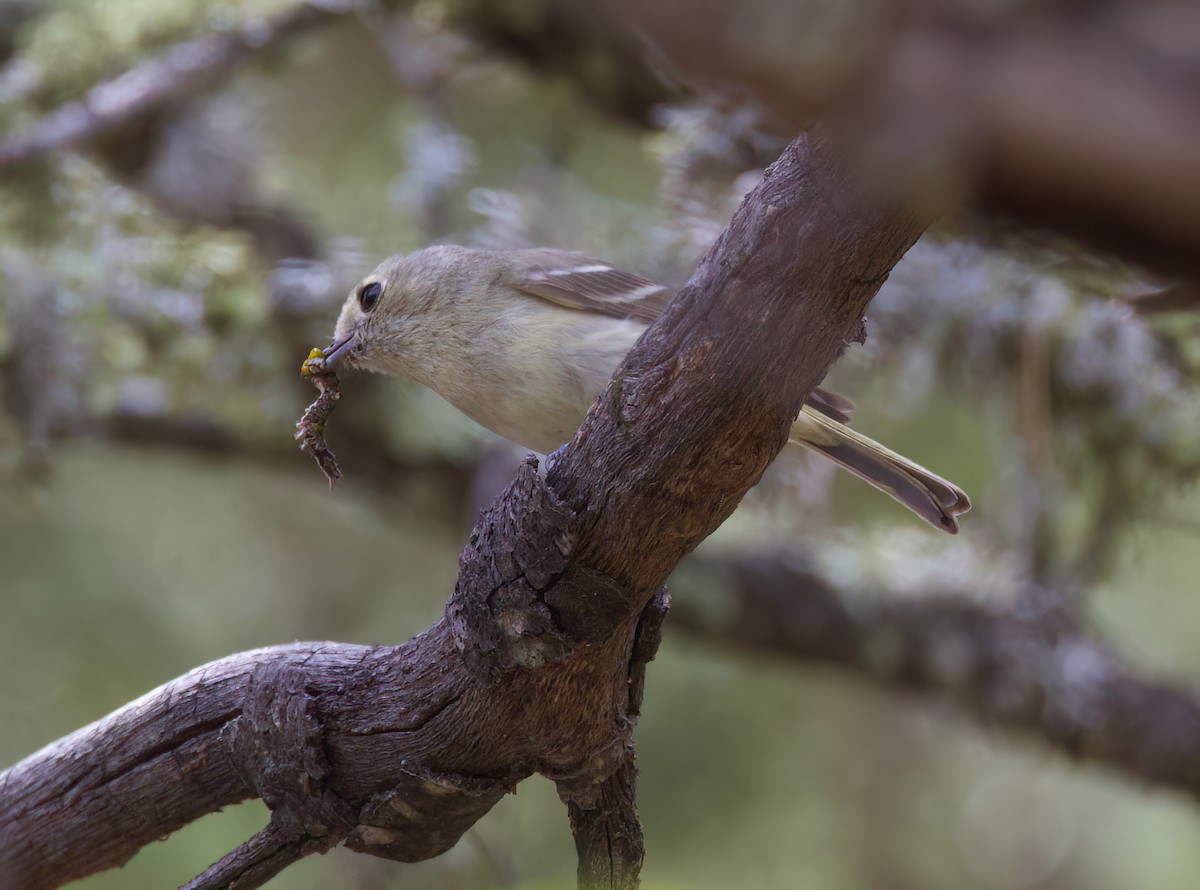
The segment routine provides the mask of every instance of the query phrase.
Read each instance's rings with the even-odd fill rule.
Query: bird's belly
[[[532,450],[548,453],[569,442],[621,360],[643,328],[639,323],[593,318],[570,311],[565,326],[557,312],[548,316],[543,312],[533,318],[522,318],[520,331],[506,330],[503,324],[490,329],[477,340],[476,359],[467,372],[467,378],[433,387],[472,419],[501,436]],[[533,327],[539,322],[551,325],[547,331],[538,331]]]
[[[553,404],[537,398],[518,397],[510,398],[501,420],[492,427],[494,432],[524,447],[541,453],[548,454],[570,441],[586,414],[590,401],[584,404]]]
[[[486,364],[475,368],[474,380],[470,384],[442,393],[454,405],[478,423],[501,436],[529,449],[543,453],[550,453],[571,439],[603,385],[603,381],[585,380],[571,367],[548,367],[541,363],[520,369],[510,364],[500,373],[490,373]]]

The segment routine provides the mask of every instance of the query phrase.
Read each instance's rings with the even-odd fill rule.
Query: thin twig
[[[228,890],[235,887],[239,890],[252,890],[264,884],[288,866],[307,855],[305,841],[284,837],[273,822],[196,877],[181,886],[181,890]]]

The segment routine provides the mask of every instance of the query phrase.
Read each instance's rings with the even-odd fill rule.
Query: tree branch
[[[636,771],[632,744],[623,744],[609,750],[617,765],[602,781],[596,782],[590,777],[559,777],[556,782],[560,796],[566,805],[578,855],[578,886],[583,890],[616,890],[627,887],[636,887],[645,851],[642,831],[636,805]],[[629,678],[629,714],[635,717],[640,714],[646,666],[654,656],[661,641],[663,623],[670,605],[670,598],[663,588],[644,612],[634,641]]]
[[[951,206],[962,204],[1014,216],[1029,225],[1048,226],[1172,276],[1200,277],[1200,154],[1200,89],[1186,53],[1178,51],[1178,35],[1200,31],[1200,11],[1185,0],[1169,0],[1149,8],[1132,0],[1107,4],[1102,11],[1075,3],[1020,4],[990,11],[927,0],[891,4],[727,3],[711,0],[698,9],[688,0],[608,0],[598,7],[573,0],[543,0],[515,15],[494,3],[455,3],[447,23],[479,38],[494,49],[571,80],[586,101],[641,125],[649,125],[654,106],[672,97],[629,35],[647,38],[695,87],[747,93],[796,124],[823,117],[839,121],[845,145],[861,150],[865,168],[907,181],[917,179]],[[356,0],[310,0],[261,29],[195,40],[92,90],[86,98],[51,112],[28,132],[0,141],[0,168],[109,135],[131,136],[136,124],[172,102],[210,88],[258,52],[361,6]],[[310,238],[285,219],[238,221],[262,237],[288,243],[267,253],[301,254]]]
[[[914,0],[884,4],[705,0],[605,0],[612,28],[636,28],[696,87],[747,93],[798,124],[820,117],[839,120],[846,144],[861,152],[865,169],[903,180],[921,179],[950,206],[960,203],[1015,216],[1027,224],[1049,226],[1170,275],[1200,277],[1200,80],[1179,35],[1200,33],[1200,8],[1186,0],[1148,4],[1125,0],[1098,5],[1068,2],[1022,3],[1001,7]]]
[[[690,574],[699,571],[710,587],[714,578],[728,591],[717,608],[705,609],[698,596],[680,596],[674,624],[718,642],[846,668],[882,685],[947,697],[971,715],[997,727],[1032,734],[1074,758],[1105,764],[1129,776],[1200,797],[1200,698],[1195,689],[1141,677],[1062,613],[1035,603],[1016,608],[991,607],[970,601],[970,592],[919,599],[882,599],[867,592],[841,590],[797,554],[757,553],[724,560],[704,559],[685,568],[678,582],[683,589]]]
[[[530,462],[480,519],[461,558],[459,578],[442,620],[411,641],[391,648],[302,643],[233,656],[193,672],[0,773],[0,876],[22,888],[51,887],[127,860],[139,847],[205,813],[257,794],[270,806],[272,831],[222,870],[252,883],[262,856],[280,855],[278,836],[318,850],[344,836],[347,847],[409,862],[443,853],[510,788],[536,770],[570,785],[568,802],[587,810],[587,785],[600,788],[598,812],[631,826],[629,746],[648,654],[664,604],[656,593],[676,563],[728,515],[778,452],[805,397],[854,335],[866,306],[894,264],[920,234],[924,221],[906,208],[877,205],[862,193],[823,140],[801,138],[791,145],[744,204],[690,283],[630,353],[572,441],[543,480]],[[640,830],[609,848],[614,886],[633,887],[640,859]],[[320,518],[313,517],[313,541],[320,542]]]
[[[624,757],[616,772],[585,792],[575,789],[566,792],[560,782],[560,793],[568,808],[568,814],[576,845],[578,860],[578,887],[582,890],[619,890],[637,885],[645,850],[636,804],[636,775],[632,746],[623,751]]]
[[[180,890],[224,890],[235,887],[239,890],[247,890],[261,886],[290,865],[312,852],[324,852],[328,847],[311,848],[305,840],[290,837],[272,822],[263,829],[201,874],[182,886]]]
[[[891,602],[872,591],[846,590],[818,572],[802,568],[805,560],[795,553],[758,552],[727,560],[709,557],[685,562],[671,580],[678,597],[676,625],[718,646],[731,646],[753,653],[774,652],[803,661],[834,664],[869,682],[947,699],[966,716],[996,728],[1023,733],[1079,759],[1101,763],[1130,778],[1148,780],[1147,765],[1158,760],[1154,783],[1196,794],[1192,774],[1200,769],[1187,754],[1200,746],[1200,692],[1179,683],[1165,683],[1138,673],[1107,645],[1076,626],[1068,616],[1039,617],[1004,605],[991,607],[978,603],[970,592],[971,578],[963,579],[963,594]],[[1111,732],[1124,732],[1135,724],[1139,731],[1127,741],[1126,756],[1102,757],[1093,749],[1065,742],[1060,732],[1050,732],[1034,705],[1046,700],[1047,671],[1032,669],[1035,663],[1046,667],[1063,641],[1080,643],[1076,652],[1091,652],[1134,690],[1121,701],[1140,703],[1137,718],[1102,717]],[[442,473],[447,499],[459,502],[470,485],[466,467],[406,465],[382,450],[379,437],[366,435],[355,446],[356,459],[372,470],[372,488],[385,492],[415,474]],[[167,430],[120,441],[204,450],[207,439],[188,443],[189,427],[174,432]],[[970,679],[964,687],[961,673],[937,668],[943,647],[965,655]],[[1177,744],[1165,759],[1154,752],[1128,753],[1138,740],[1176,738]],[[877,660],[879,639],[884,639],[890,665],[909,666],[886,671]],[[214,440],[246,457],[248,446],[223,435]],[[265,454],[248,453],[255,462],[277,462],[279,451],[271,447]],[[722,586],[716,604],[704,598],[715,577]],[[1010,699],[1026,703],[1017,712],[996,706]]]

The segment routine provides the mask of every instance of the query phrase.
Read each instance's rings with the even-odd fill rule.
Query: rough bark
[[[196,881],[196,886],[256,886],[294,858],[339,843],[386,858],[414,860],[441,854],[507,791],[535,770],[553,777],[570,806],[579,841],[581,875],[598,886],[635,886],[642,842],[632,803],[631,738],[646,660],[652,656],[666,600],[656,594],[675,564],[729,514],[786,441],[788,429],[805,397],[854,335],[866,307],[892,266],[920,234],[924,221],[908,208],[878,205],[864,196],[823,140],[800,138],[779,159],[667,312],[635,346],[579,431],[543,479],[530,462],[481,518],[462,557],[459,579],[442,621],[398,647],[299,644],[237,655],[199,669],[0,773],[0,875],[6,883],[29,888],[50,887],[127,860],[139,847],[218,807],[258,794],[273,810],[270,827]],[[600,820],[609,826],[609,845],[595,843]]]

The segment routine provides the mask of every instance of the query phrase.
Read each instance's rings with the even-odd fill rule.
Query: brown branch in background
[[[885,600],[870,592],[841,590],[794,554],[757,553],[724,560],[707,558],[687,565],[677,574],[673,624],[710,640],[759,653],[776,653],[807,662],[834,664],[885,686],[942,696],[991,726],[1029,733],[1074,758],[1105,764],[1125,774],[1200,798],[1200,696],[1194,688],[1142,677],[1052,605],[1038,609],[1032,596],[1014,608],[990,607],[970,600],[969,589],[960,597]],[[721,589],[718,601],[699,595],[715,585]]]
[[[9,60],[17,48],[17,35],[28,23],[36,19],[40,12],[35,0],[9,0],[0,5],[0,77],[3,77],[3,67]]]
[[[1184,0],[987,5],[911,0],[890,4],[751,1],[735,4],[714,0],[606,0],[610,28],[638,31],[696,87],[747,93],[798,124],[820,116],[839,120],[846,144],[859,150],[865,168],[887,180],[918,181],[948,207],[965,204],[1010,214],[1029,224],[1047,225],[1172,276],[1200,277],[1200,78],[1193,64],[1200,27],[1200,6]]]
[[[46,115],[26,131],[0,140],[0,170],[55,151],[76,148],[138,127],[157,112],[218,87],[242,65],[290,39],[333,22],[350,13],[371,12],[372,5],[361,0],[305,0],[266,23],[175,45],[167,52],[111,80],[95,85],[83,99],[66,104]],[[670,98],[670,92],[650,70],[636,42],[627,35],[613,35],[596,27],[595,15],[562,0],[539,0],[539,10],[522,6],[517,13],[488,2],[454,4],[449,25],[460,28],[495,49],[522,60],[537,69],[569,78],[588,102],[626,119],[649,126],[652,107]],[[388,2],[386,8],[407,4]]]
[[[944,207],[971,206],[1014,216],[1026,224],[1048,226],[1172,277],[1200,278],[1200,81],[1180,36],[1200,34],[1200,8],[1184,0],[1147,4],[1126,0],[1103,5],[1070,3],[963,6],[932,0],[836,4],[756,0],[735,4],[714,0],[607,0],[599,5],[569,0],[538,0],[514,13],[503,3],[455,3],[444,24],[474,36],[490,48],[571,81],[581,99],[641,126],[653,126],[653,107],[679,95],[651,67],[664,56],[692,87],[753,97],[783,115],[785,133],[820,116],[838,121],[845,146],[853,146],[879,181],[917,182]],[[302,3],[263,28],[193,41],[92,90],[88,97],[50,113],[28,132],[0,141],[0,169],[52,150],[91,144],[119,169],[130,144],[145,142],[159,110],[214,87],[249,57],[362,6],[353,0]],[[285,215],[255,212],[231,222],[265,241],[286,241],[287,247],[265,246],[269,255],[307,255],[305,234]],[[649,53],[635,49],[641,37],[652,46]]]
[[[240,136],[221,134],[202,101],[248,62],[298,36],[335,21],[362,7],[361,0],[305,0],[265,23],[183,43],[115,78],[92,88],[84,98],[52,110],[24,132],[0,140],[0,176],[14,176],[20,165],[63,150],[85,150],[104,164],[113,176],[149,197],[162,213],[190,225],[203,224],[247,232],[259,254],[271,265],[287,257],[315,257],[319,240],[309,222],[295,211],[257,194],[252,175],[254,165]]]
[[[76,434],[123,447],[169,452],[221,463],[236,460],[273,472],[294,472],[309,477],[312,465],[296,451],[293,440],[285,436],[266,439],[251,439],[208,417],[157,415],[142,413],[119,413],[105,418],[81,419]],[[382,498],[401,496],[408,492],[433,486],[441,495],[436,502],[425,507],[432,515],[427,518],[450,522],[458,529],[464,516],[474,517],[504,486],[493,483],[484,502],[474,504],[471,510],[462,507],[472,501],[470,468],[441,456],[415,457],[389,450],[378,427],[363,423],[361,414],[350,411],[337,431],[336,442],[354,456],[353,486],[358,490]],[[503,482],[512,478],[511,466]]]
[[[289,470],[308,475],[313,466],[295,453],[294,441],[282,436],[276,440],[249,440],[227,426],[202,416],[157,416],[144,414],[117,414],[83,423],[78,432],[109,443],[145,449],[165,450],[223,462],[231,458],[254,463],[272,471]],[[470,483],[469,468],[443,457],[412,457],[392,452],[381,445],[379,428],[348,422],[337,428],[337,438],[354,456],[354,478],[364,490],[384,495],[399,492],[411,484],[436,486],[450,506],[467,502]]]

